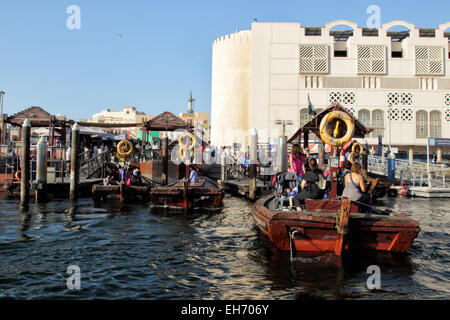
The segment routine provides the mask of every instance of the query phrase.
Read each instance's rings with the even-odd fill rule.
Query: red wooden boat
[[[188,183],[185,179],[177,181],[176,183],[163,187],[157,187],[152,189],[150,193],[151,202],[153,207],[171,207],[189,209],[214,209],[221,208],[224,195],[223,189],[214,181],[206,177],[199,177],[199,183]]]
[[[259,229],[266,234],[272,243],[281,250],[286,251],[320,252],[333,251],[339,256],[343,250],[355,249],[360,250],[375,250],[393,252],[406,252],[420,231],[419,223],[411,218],[393,215],[368,214],[358,213],[358,206],[349,200],[306,200],[306,210],[301,212],[277,210],[275,196],[267,196],[257,201],[253,209],[253,217]]]

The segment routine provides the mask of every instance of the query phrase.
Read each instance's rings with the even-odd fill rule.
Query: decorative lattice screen
[[[318,73],[323,74],[328,73],[328,45],[300,45],[300,73]]]
[[[413,103],[413,98],[412,93],[407,93],[409,92],[400,93],[397,92],[393,93],[388,93],[387,98],[387,104],[390,105],[396,106],[401,105],[412,105]]]
[[[446,122],[450,122],[450,109],[445,109],[444,116]]]
[[[389,108],[388,111],[388,120],[395,121],[405,121],[410,122],[408,121],[413,121],[413,110],[410,108]]]
[[[446,106],[450,106],[450,93],[449,93],[445,95],[445,104]]]
[[[415,50],[416,52],[416,75],[444,75],[444,48],[437,46],[416,46]]]
[[[355,92],[347,91],[342,92],[338,91],[331,91],[329,94],[329,103],[332,103],[336,101],[340,103],[345,106],[348,105],[352,105],[356,104],[356,97]]]
[[[377,45],[359,45],[358,48],[358,74],[386,74],[386,50],[385,46]]]
[[[347,91],[339,92],[341,91],[331,91],[329,94],[329,102],[330,104],[336,101],[343,105],[346,109],[354,115],[356,114],[356,110],[354,106],[356,103],[356,97],[355,92]]]

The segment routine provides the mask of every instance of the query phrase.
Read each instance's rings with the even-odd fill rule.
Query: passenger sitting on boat
[[[330,181],[331,175],[331,168],[329,164],[326,168],[326,170],[324,172],[324,176],[327,181]],[[328,200],[330,199],[329,194],[330,189],[329,182],[327,182],[327,187],[324,192],[324,198],[322,199]]]
[[[344,180],[345,182],[345,187],[342,196],[343,198],[348,199],[369,205],[371,204],[371,197],[369,193],[366,193],[366,188],[363,176],[361,174],[361,166],[358,162],[354,162],[351,168],[351,172],[347,173]],[[365,212],[370,212],[369,207],[364,205],[360,207],[360,211]]]
[[[191,171],[190,172],[190,177],[189,179],[190,183],[198,183],[198,173],[195,167],[196,166],[191,165],[189,166]]]
[[[338,174],[337,185],[337,196],[342,196],[343,191],[345,186],[345,177],[347,174],[347,173],[351,172],[352,164],[349,160],[346,160],[344,163],[342,171]]]
[[[114,185],[118,184],[117,176],[112,170],[104,180],[104,185]]]
[[[142,184],[142,179],[141,174],[139,170],[139,168],[135,168],[132,173],[131,178],[130,184],[134,186],[141,186]]]
[[[313,158],[308,161],[308,171],[304,174],[303,179],[301,183],[301,191],[293,197],[295,207],[297,208],[297,211],[302,211],[301,206],[304,202],[305,199],[322,199],[324,196],[324,189],[319,188],[318,183],[324,178],[322,170],[318,169],[317,159]]]

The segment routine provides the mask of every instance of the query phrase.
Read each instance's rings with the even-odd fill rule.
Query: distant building
[[[383,144],[398,148],[400,158],[412,158],[413,154],[423,157],[426,152],[427,137],[450,138],[450,22],[441,25],[437,28],[419,28],[409,22],[393,21],[374,29],[365,28],[347,20],[338,20],[321,27],[303,26],[299,23],[267,23],[253,22],[250,30],[242,31],[214,40],[212,60],[211,141],[212,145],[231,145],[238,142],[247,147],[250,128],[257,128],[261,143],[280,135],[280,128],[274,125],[275,120],[291,120],[295,125],[286,127],[286,134],[289,138],[297,129],[308,121],[308,95],[316,111],[325,108],[336,100],[374,131],[366,140],[371,145],[378,145],[378,135],[383,137]],[[431,151],[450,158],[450,147],[433,147]]]
[[[142,123],[143,121],[147,121],[155,117],[148,115],[141,111],[137,111],[136,107],[126,106],[122,110],[118,111],[113,111],[109,109],[103,110],[99,113],[93,115],[91,120],[90,118],[87,122],[102,123]],[[117,130],[130,131],[130,134],[137,138],[141,138],[142,135],[140,126],[133,128],[127,129],[121,128],[117,128]]]

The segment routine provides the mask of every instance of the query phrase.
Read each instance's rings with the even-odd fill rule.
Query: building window
[[[442,137],[441,118],[441,112],[439,111],[432,111],[430,114],[430,133],[431,137],[437,138],[441,138]]]
[[[420,110],[416,112],[416,138],[427,138],[428,134],[427,130],[428,126],[428,114],[425,110]]]
[[[438,80],[435,78],[420,78],[420,89],[423,90],[437,90],[438,88]]]
[[[416,60],[416,75],[444,75],[444,48],[439,46],[415,46]]]
[[[322,77],[316,76],[306,76],[305,79],[305,88],[310,88],[308,89],[315,88],[322,88],[323,86],[323,82]]]
[[[328,45],[300,45],[300,73],[328,73]]]
[[[384,136],[384,113],[382,110],[378,110],[378,109],[372,112],[373,125],[375,128],[373,132],[372,133],[372,137],[375,138],[376,138],[381,135],[383,138]]]
[[[370,124],[370,111],[363,109],[358,111],[358,119],[366,126]]]
[[[367,89],[379,89],[380,87],[380,79],[377,77],[362,77],[362,88]]]
[[[358,48],[358,74],[386,74],[386,50],[385,46],[379,45],[359,45]]]

